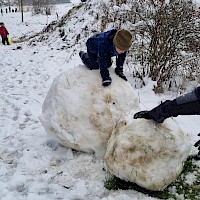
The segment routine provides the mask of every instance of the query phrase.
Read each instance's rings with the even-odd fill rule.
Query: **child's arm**
[[[9,35],[9,33],[5,27],[6,34]]]

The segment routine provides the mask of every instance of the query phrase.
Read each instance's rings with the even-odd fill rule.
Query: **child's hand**
[[[126,81],[127,81],[127,79],[123,72],[123,68],[121,67],[116,67],[115,70],[115,72],[118,76]]]

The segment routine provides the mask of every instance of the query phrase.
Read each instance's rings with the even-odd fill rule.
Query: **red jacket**
[[[9,34],[6,28],[3,26],[4,27],[0,27],[0,35],[3,37],[5,37]]]

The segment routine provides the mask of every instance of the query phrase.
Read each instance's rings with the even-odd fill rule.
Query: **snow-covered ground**
[[[3,8],[4,12],[2,17],[2,14],[0,17],[0,21],[5,23],[6,27],[8,30],[11,38],[15,39],[20,37],[33,35],[33,33],[36,33],[40,31],[47,25],[52,21],[56,21],[56,20],[61,18],[63,15],[67,13],[71,6],[75,5],[75,3],[69,3],[67,4],[55,5],[51,15],[33,15],[30,7],[24,7],[23,18],[24,23],[23,21],[22,23],[22,16],[21,12],[11,13],[8,12],[6,15],[5,10],[5,8]],[[14,6],[10,8],[12,9],[13,8],[14,10]],[[57,16],[58,13],[58,18]]]
[[[26,43],[20,43],[9,46],[0,45],[0,200],[45,200],[49,199],[56,200],[119,200],[155,199],[133,190],[120,191],[110,191],[104,188],[104,182],[107,175],[103,168],[103,161],[96,158],[94,155],[75,151],[66,148],[60,145],[49,135],[44,130],[38,118],[42,111],[42,104],[53,80],[57,75],[80,64],[81,62],[78,56],[78,49],[76,54],[69,60],[66,59],[68,55],[66,51],[56,46],[50,47],[44,43],[39,43],[35,46],[31,46]],[[4,22],[12,38],[18,38],[25,35],[31,35],[40,31],[49,23],[57,18],[55,13],[48,17],[48,21],[46,16],[33,16],[27,11],[24,15],[24,21],[22,24],[20,13],[10,13],[0,16],[0,21]],[[157,105],[162,100],[176,98],[175,94],[155,95],[152,90],[152,83],[137,91],[141,104],[141,109],[150,109]],[[200,116],[182,116],[174,119],[186,133],[190,135],[192,144],[198,140],[197,135],[200,131]],[[60,18],[72,6],[80,1],[72,1],[73,4],[66,4],[55,8]],[[196,153],[198,149],[192,148],[191,153]],[[130,74],[130,82],[132,81]]]

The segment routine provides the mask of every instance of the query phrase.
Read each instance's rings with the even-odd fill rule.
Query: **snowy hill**
[[[134,6],[134,4],[130,1],[125,4],[115,3],[111,1],[100,1],[92,0],[84,3],[80,3],[73,7],[68,13],[64,14],[60,20],[54,21],[46,27],[41,31],[39,36],[34,38],[33,41],[41,41],[50,46],[55,46],[55,45],[59,48],[66,50],[69,55],[68,58],[71,58],[72,55],[76,54],[77,49],[86,49],[85,44],[87,38],[99,32],[104,31],[115,28],[129,28],[134,29],[134,27],[131,23],[124,20],[121,24],[121,22],[116,22],[121,18],[122,13],[126,18],[127,13],[131,14],[130,13]],[[121,14],[116,14],[120,12]]]

